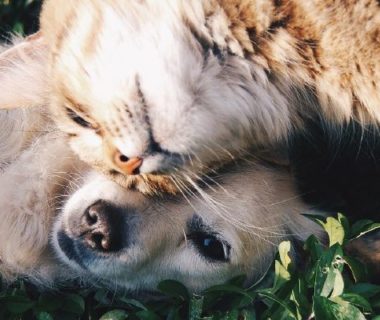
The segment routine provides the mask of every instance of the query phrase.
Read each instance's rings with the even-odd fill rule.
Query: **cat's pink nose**
[[[138,157],[129,158],[118,151],[117,151],[114,156],[114,162],[117,167],[124,173],[130,175],[134,175],[139,174],[139,169],[143,163],[143,159]]]

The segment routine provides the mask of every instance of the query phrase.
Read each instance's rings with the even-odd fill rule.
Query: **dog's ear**
[[[8,109],[22,107],[42,106],[46,103],[48,89],[47,70],[47,49],[41,34],[37,33],[24,39],[11,47],[0,53],[0,109]]]

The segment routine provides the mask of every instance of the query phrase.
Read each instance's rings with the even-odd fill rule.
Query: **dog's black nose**
[[[123,214],[123,210],[103,200],[100,200],[87,208],[83,216],[82,215],[80,230],[84,244],[94,250],[104,252],[115,252],[120,250],[123,245],[123,229],[124,223]]]

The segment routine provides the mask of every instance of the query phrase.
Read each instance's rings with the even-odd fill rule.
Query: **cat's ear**
[[[47,100],[48,85],[47,74],[47,49],[42,36],[38,32],[32,36],[28,37],[8,48],[0,54],[0,109],[9,109],[14,108],[40,106],[46,104]]]

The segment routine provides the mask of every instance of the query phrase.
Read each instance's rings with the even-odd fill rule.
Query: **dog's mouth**
[[[65,232],[61,230],[57,234],[57,240],[59,247],[61,251],[69,261],[74,263],[83,269],[87,270],[87,265],[89,261],[85,260],[92,260],[91,256],[89,252],[85,252],[89,250],[83,245],[81,247],[80,243],[75,242],[75,240],[68,236]]]

